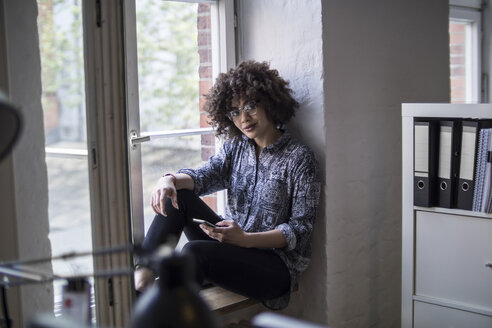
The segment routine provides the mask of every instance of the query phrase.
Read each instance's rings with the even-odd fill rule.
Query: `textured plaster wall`
[[[47,175],[44,152],[44,139],[43,120],[41,104],[41,88],[39,46],[37,30],[37,5],[35,0],[4,1],[3,1],[5,17],[6,48],[8,67],[8,83],[9,95],[12,102],[19,106],[24,118],[24,128],[20,139],[12,155],[12,163],[13,171],[2,170],[0,174],[10,175],[1,177],[2,182],[11,185],[3,187],[13,190],[15,196],[11,195],[11,204],[6,204],[7,208],[5,212],[15,216],[15,224],[9,224],[8,220],[1,220],[0,225],[3,234],[10,234],[11,244],[11,254],[6,255],[11,259],[26,259],[50,256],[51,252],[49,240]],[[30,318],[32,314],[39,312],[52,312],[52,294],[51,285],[33,285],[21,288],[22,302],[22,310],[24,318]],[[49,273],[51,269],[49,265],[41,269]],[[16,321],[16,326],[24,326]]]
[[[421,0],[403,1],[383,0],[376,2],[348,0],[323,2],[323,33],[325,68],[326,170],[328,190],[326,197],[327,217],[328,284],[327,289],[329,323],[336,327],[397,327],[400,321],[401,249],[401,102],[449,102],[448,4],[446,0],[429,1]]]
[[[325,171],[321,213],[316,224],[313,243],[314,249],[312,264],[301,280],[300,289],[286,313],[337,327],[396,327],[400,325],[401,269],[401,102],[449,102],[448,4],[446,0],[427,1],[423,0],[384,0],[373,2],[357,0],[293,1],[241,0],[239,8],[239,42],[241,59],[268,60],[289,80],[301,101],[301,110],[291,128],[315,150]]]
[[[239,2],[238,14],[239,20],[239,60],[251,59],[270,62],[272,68],[276,68],[283,77],[289,81],[297,99],[300,103],[300,108],[289,129],[313,149],[317,156],[324,181],[325,145],[325,126],[323,104],[323,72],[321,10],[321,2],[317,0],[298,1],[294,0],[247,0]],[[313,236],[313,260],[300,281],[300,290],[293,295],[287,314],[298,317],[308,318],[309,320],[322,323],[327,321],[326,314],[326,274],[327,270],[326,257],[326,237],[325,233],[326,219],[324,204],[325,185],[323,183],[321,206]]]
[[[492,69],[492,0],[486,0],[485,2],[486,4],[483,15],[482,20],[483,18],[484,36],[482,56],[482,69],[484,73],[488,75],[488,85],[484,85],[483,87],[489,90],[486,91],[487,96],[483,100],[483,102],[492,102],[492,85],[491,81]]]

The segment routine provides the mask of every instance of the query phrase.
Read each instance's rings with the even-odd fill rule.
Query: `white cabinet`
[[[467,105],[435,104],[404,104],[402,111],[402,177],[403,181],[402,190],[402,327],[428,328],[451,327],[492,327],[492,215],[476,212],[455,209],[418,207],[414,206],[413,175],[414,151],[414,118],[421,117],[434,118],[467,118],[488,119],[492,118],[492,104]]]
[[[492,327],[492,317],[490,316],[462,310],[446,306],[437,305],[433,303],[414,301],[414,323],[413,327],[418,328],[486,328]]]
[[[440,299],[452,300],[459,303],[468,304],[485,309],[492,309],[492,270],[485,265],[492,262],[492,220],[467,216],[420,211],[416,211],[416,227],[415,232],[416,236],[415,269],[415,295]]]

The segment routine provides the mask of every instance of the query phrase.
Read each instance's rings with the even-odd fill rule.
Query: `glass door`
[[[180,1],[140,0],[135,2],[135,8],[127,7],[126,27],[128,84],[128,106],[130,145],[130,156],[133,234],[136,243],[141,241],[155,214],[150,206],[150,193],[157,180],[166,172],[174,172],[183,167],[192,168],[197,167],[215,153],[217,142],[203,110],[204,96],[212,86],[215,75],[220,71],[219,26],[219,3],[215,1]],[[223,211],[223,198],[220,194],[203,197],[205,201],[214,209],[219,212]]]

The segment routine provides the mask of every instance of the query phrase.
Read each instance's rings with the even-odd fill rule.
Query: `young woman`
[[[319,201],[320,191],[319,169],[314,155],[310,149],[299,142],[281,127],[293,117],[298,104],[292,96],[288,83],[265,62],[245,61],[225,74],[220,74],[214,86],[206,97],[205,108],[218,135],[226,138],[221,150],[199,169],[181,169],[175,174],[167,174],[160,178],[152,193],[151,205],[156,214],[143,243],[143,248],[152,251],[172,237],[177,241],[183,230],[189,240],[182,251],[191,253],[196,263],[196,275],[199,283],[206,280],[230,290],[262,301],[268,308],[281,309],[288,305],[291,288],[308,264],[311,256],[311,235]],[[225,219],[221,218],[198,197],[225,189],[227,189],[227,207]],[[140,267],[135,272],[136,289],[142,291],[155,281],[155,273],[148,268]],[[216,226],[194,223],[193,218],[206,220]]]

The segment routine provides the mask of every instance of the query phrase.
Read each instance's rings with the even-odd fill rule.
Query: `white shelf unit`
[[[421,328],[462,327],[473,328],[492,327],[492,268],[486,264],[492,263],[492,215],[478,212],[434,207],[430,208],[414,206],[414,119],[419,117],[432,118],[453,118],[492,119],[492,104],[402,104],[402,268],[402,328]]]

